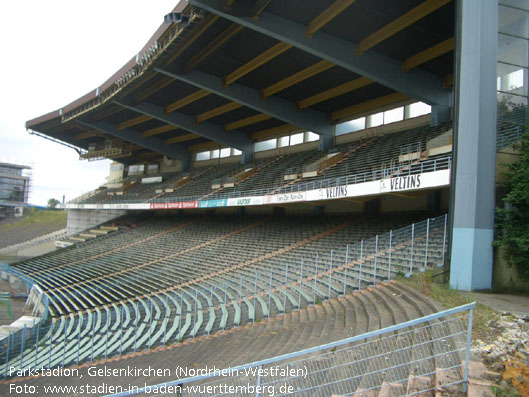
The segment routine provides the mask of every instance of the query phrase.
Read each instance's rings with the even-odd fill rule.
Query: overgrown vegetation
[[[25,210],[29,212],[20,221],[7,223],[8,224],[1,225],[2,229],[5,228],[9,229],[18,225],[43,224],[47,224],[66,225],[67,213],[66,211],[48,210],[42,210],[34,208],[30,208]]]
[[[498,386],[494,385],[496,386],[492,386],[492,393],[493,391],[495,397],[520,397],[520,395],[516,391],[509,387],[502,387]]]
[[[496,208],[496,220],[495,222],[497,234],[494,245],[503,247],[505,251],[505,256],[508,263],[516,267],[520,276],[529,281],[529,161],[529,132],[525,132],[520,145],[514,145],[515,149],[520,150],[520,161],[504,165],[508,170],[502,175],[505,177],[502,183],[507,195],[502,200],[506,203],[505,208]]]
[[[448,284],[435,282],[431,271],[425,271],[427,272],[415,274],[412,278],[401,278],[399,281],[417,290],[438,302],[445,308],[450,308],[463,305],[475,301],[468,295],[449,288]],[[494,340],[498,331],[488,326],[489,321],[493,319],[497,314],[495,311],[480,303],[477,303],[474,313],[473,330],[472,329],[473,339],[480,339],[484,341],[491,342]]]

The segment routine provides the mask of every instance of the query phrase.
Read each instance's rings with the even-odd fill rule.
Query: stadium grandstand
[[[523,0],[331,0],[191,0],[178,3],[142,49],[100,86],[62,108],[28,121],[25,126],[34,134],[74,147],[82,160],[113,159],[106,183],[64,205],[68,212],[67,237],[56,241],[57,251],[2,267],[3,273],[21,279],[31,290],[24,319],[0,331],[1,394],[23,395],[59,385],[63,394],[260,395],[461,395],[480,386],[468,383],[470,339],[474,304],[447,310],[397,280],[423,271],[449,275],[451,288],[465,290],[492,288],[496,163],[521,136],[526,127],[529,5]]]

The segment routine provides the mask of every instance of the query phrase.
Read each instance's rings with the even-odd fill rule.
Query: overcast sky
[[[33,187],[30,202],[39,205],[45,205],[50,197],[61,200],[64,194],[67,201],[102,184],[108,174],[109,160],[89,162],[79,160],[77,153],[73,150],[30,134],[25,130],[25,122],[66,105],[100,85],[140,50],[163,21],[163,16],[173,9],[179,0],[140,1],[136,0],[94,0],[90,1],[54,0],[37,0],[9,1],[0,1],[0,49],[1,53],[0,80],[0,162],[6,161],[33,166]]]

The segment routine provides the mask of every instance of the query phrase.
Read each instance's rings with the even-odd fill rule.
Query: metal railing
[[[184,378],[146,387],[132,387],[125,391],[110,396],[118,397],[171,389],[185,396],[200,395],[232,395],[236,394],[271,395],[352,395],[380,391],[385,388],[403,395],[412,395],[435,391],[438,387],[454,392],[467,392],[474,302],[374,331],[307,349],[234,367],[219,369],[203,375]],[[450,376],[438,376],[443,373]]]
[[[402,176],[436,171],[451,168],[451,156],[447,156],[430,160],[422,161],[411,165],[398,165],[394,167],[390,167],[334,178],[320,179],[304,183],[302,182],[291,185],[283,186],[274,186],[267,188],[211,194],[206,198],[209,200],[256,196],[262,196],[270,194],[280,194],[304,191],[362,183],[379,180],[389,177]],[[191,195],[193,196],[167,197],[160,197],[150,201],[154,203],[196,201],[201,199],[204,195]],[[142,201],[134,200],[120,199],[119,203],[136,203]]]
[[[513,124],[508,122],[502,122],[503,128],[499,130],[496,138],[496,150],[499,151],[504,148],[508,146],[521,140],[523,134],[526,129],[526,127],[522,125]]]
[[[426,149],[429,150],[444,146],[451,145],[452,143],[452,133],[453,132],[449,131],[448,132],[438,136],[428,141],[426,145]]]

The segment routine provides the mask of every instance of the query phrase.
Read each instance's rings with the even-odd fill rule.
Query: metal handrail
[[[143,393],[149,388],[157,388],[175,386],[181,386],[188,383],[216,377],[223,373],[235,373],[257,367],[261,368],[265,365],[277,363],[286,360],[290,360],[302,356],[331,349],[386,334],[394,332],[445,317],[468,311],[469,315],[464,374],[463,382],[465,386],[468,381],[468,367],[470,348],[472,323],[473,311],[476,305],[476,301],[468,304],[445,310],[422,317],[397,324],[381,329],[372,331],[337,341],[270,358],[232,367],[207,374],[175,380],[120,393],[107,395],[115,397],[128,396]]]
[[[411,175],[426,172],[433,172],[439,170],[451,168],[451,156],[447,156],[431,160],[424,161],[410,166],[409,164],[381,170],[368,171],[335,178],[324,179],[292,185],[285,187],[274,186],[268,188],[212,194],[207,198],[212,200],[217,199],[243,197],[255,196],[272,194],[278,194],[309,190],[353,184],[363,183],[386,178],[392,175],[396,176]],[[154,203],[193,201],[199,200],[204,195],[195,195],[193,196],[185,196],[166,198],[161,197],[153,200]],[[122,203],[137,203],[139,200],[118,200]],[[399,171],[406,169],[404,175]]]

